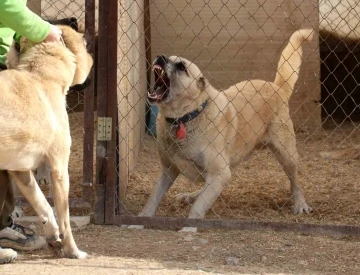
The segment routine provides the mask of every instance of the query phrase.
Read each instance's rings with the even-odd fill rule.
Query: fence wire
[[[120,188],[115,190],[117,198],[117,214],[132,216],[171,217],[175,226],[176,220],[188,217],[206,219],[354,225],[359,225],[358,186],[353,177],[358,166],[357,161],[344,156],[342,160],[329,160],[330,156],[320,152],[351,148],[359,143],[358,75],[359,33],[359,8],[356,1],[203,1],[144,1],[123,1],[119,2],[118,67],[118,143],[119,160],[117,170]],[[299,74],[294,70],[288,76],[299,76],[289,101],[284,100],[279,108],[289,109],[292,124],[286,117],[275,127],[268,128],[270,120],[261,113],[281,91],[275,88],[269,89],[270,97],[262,95],[258,102],[254,100],[267,84],[255,85],[251,79],[274,82],[281,54],[295,30],[313,28],[313,39],[302,44],[303,52]],[[288,175],[293,181],[292,169],[286,169],[286,163],[277,155],[282,154],[295,162],[297,154],[287,142],[295,140],[299,157],[297,179],[312,210],[310,214],[294,214],[292,207],[297,193],[291,191]],[[159,65],[168,77],[171,72],[162,62],[170,63],[168,56],[179,56],[185,58],[185,75],[177,68],[169,83],[162,79],[160,70],[153,71],[153,62]],[[175,136],[181,127],[177,124],[173,127],[164,117],[176,119],[194,111],[207,99],[207,105],[199,116],[183,123],[187,137],[183,140]],[[168,97],[164,96],[157,104],[147,104],[148,96],[161,97],[152,92],[164,84],[170,87]],[[235,162],[246,157],[248,148],[257,138],[260,149],[273,146],[272,150],[256,150],[251,159],[234,166]],[[206,79],[206,88],[199,93],[200,72],[195,70],[194,63]],[[242,81],[246,82],[229,96],[227,88]],[[275,148],[270,133],[281,141]],[[309,210],[301,199],[300,212]],[[161,185],[155,196],[150,195],[156,185]],[[254,121],[260,117],[262,125],[259,129]],[[164,226],[164,220],[159,220],[152,225]],[[237,102],[230,99],[236,95],[243,99]],[[155,58],[166,55],[163,61]],[[281,117],[276,111],[271,116]],[[287,136],[280,140],[282,134]]]
[[[135,217],[139,215],[169,218],[170,223],[154,218],[153,226],[176,226],[187,217],[224,222],[238,220],[304,224],[359,225],[360,207],[357,197],[359,187],[354,179],[358,167],[359,121],[359,18],[359,6],[355,0],[287,1],[240,1],[236,0],[220,1],[118,0],[118,22],[111,23],[119,29],[117,41],[107,41],[113,47],[117,47],[117,103],[118,116],[117,121],[117,164],[115,170],[117,185],[114,191],[116,209],[104,209],[116,216]],[[281,90],[273,86],[260,96],[268,84],[253,84],[252,79],[274,82],[280,58],[293,33],[304,28],[313,28],[313,39],[302,43],[303,52],[299,72],[288,72],[289,77],[298,76],[289,101],[285,100]],[[73,142],[70,166],[71,196],[82,197],[84,98],[84,92],[70,92],[68,98],[68,106]],[[47,19],[75,17],[81,25],[85,23],[85,1],[61,0],[32,0],[27,4]],[[294,214],[292,208],[296,195],[296,185],[290,186],[290,179],[294,182],[293,168],[297,160],[299,154],[297,180],[312,211],[308,214]],[[162,61],[171,64],[168,58],[174,56],[186,57],[185,63],[176,65],[176,74],[171,74],[171,80],[164,80],[161,69],[154,70],[153,63],[161,54],[167,57],[156,61],[163,70]],[[148,104],[148,93],[154,98],[156,86],[170,87],[168,97],[155,104]],[[175,119],[197,110],[200,114],[194,119],[172,127],[174,120],[166,121],[164,117]],[[168,190],[159,189],[158,194],[164,198],[151,197],[151,192],[162,173],[164,187],[169,188],[169,178],[175,181]],[[251,159],[244,161],[255,140],[260,141]],[[243,86],[236,87],[230,96],[227,88],[243,81]],[[300,198],[297,209],[310,210]],[[293,165],[284,170],[283,156]],[[276,126],[268,128],[274,118],[278,119]],[[288,145],[296,139],[296,148]],[[205,80],[199,81],[200,71]],[[175,134],[186,135],[184,140]],[[233,97],[243,98],[237,102]],[[355,150],[341,152],[347,148]],[[281,109],[285,115],[276,112]],[[274,138],[279,142],[274,146]]]

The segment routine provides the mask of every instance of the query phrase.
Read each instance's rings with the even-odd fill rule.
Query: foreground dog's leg
[[[204,218],[207,211],[213,205],[215,201],[221,193],[224,188],[226,184],[231,178],[231,173],[230,169],[228,165],[220,169],[208,169],[212,173],[208,173],[205,177],[206,181],[204,188],[200,192],[194,204],[191,209],[189,214],[189,218],[194,219],[200,219]],[[197,227],[185,227],[179,232],[197,232]],[[218,173],[215,172],[218,171]]]
[[[62,241],[62,251],[64,255],[69,258],[77,258],[79,259],[86,258],[87,253],[80,251],[77,247],[72,234],[70,223],[69,204],[68,200],[69,194],[69,182],[68,165],[68,161],[63,165],[51,165],[51,176],[53,189],[54,199],[55,208],[57,213],[59,229],[60,233],[59,237]]]
[[[154,186],[152,190],[151,194],[146,204],[143,209],[138,216],[143,217],[150,217],[154,216],[159,205],[162,199],[175,180],[179,174],[179,172],[175,169],[167,168],[163,168],[162,174],[157,182]],[[130,228],[141,229],[145,227],[142,225],[132,225],[128,227]]]
[[[38,215],[40,220],[43,224],[44,233],[46,237],[49,242],[57,240],[59,236],[59,229],[52,209],[38,185],[31,171],[9,171],[9,174],[13,177],[14,181],[22,194],[28,201]]]
[[[305,212],[308,213],[312,211],[312,208],[307,205],[303,192],[301,188],[298,184],[297,174],[297,170],[298,154],[296,149],[296,145],[295,134],[293,130],[293,126],[289,118],[287,125],[280,123],[277,126],[275,130],[273,126],[273,128],[269,131],[270,135],[270,141],[268,146],[273,152],[289,178],[290,179],[292,196],[294,200],[293,213],[301,213]]]

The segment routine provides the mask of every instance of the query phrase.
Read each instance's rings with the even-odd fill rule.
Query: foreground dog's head
[[[54,64],[47,64],[47,57],[56,57],[51,60],[60,64],[66,67],[61,71],[61,75],[64,75],[68,72],[71,79],[71,86],[83,84],[87,79],[93,64],[93,60],[91,56],[87,51],[85,38],[83,33],[80,33],[68,26],[59,25],[58,27],[62,30],[62,38],[60,42],[42,42],[38,44],[35,44],[29,41],[25,38],[21,38],[20,43],[20,57],[19,66],[23,66],[27,67],[31,66],[38,67],[56,65]],[[27,60],[32,61],[27,65]],[[54,74],[59,73],[54,70]]]
[[[207,81],[203,76],[199,68],[193,63],[184,58],[175,56],[166,57],[164,54],[156,58],[153,63],[153,68],[155,79],[154,89],[148,93],[148,101],[151,103],[159,103],[168,104],[180,99],[185,100],[193,100],[199,97],[204,92],[207,85]]]

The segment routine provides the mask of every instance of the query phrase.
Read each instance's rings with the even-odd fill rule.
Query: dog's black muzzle
[[[157,65],[161,67],[161,68],[165,68],[165,65],[170,61],[167,56],[163,55],[158,55],[160,56],[157,56],[153,63],[153,65]]]

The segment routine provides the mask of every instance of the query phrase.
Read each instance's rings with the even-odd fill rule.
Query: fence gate
[[[101,0],[98,4],[99,15],[98,26],[97,67],[97,120],[95,206],[95,223],[120,225],[127,224],[178,228],[186,226],[259,230],[266,229],[281,231],[287,230],[309,233],[336,233],[360,235],[359,205],[352,199],[352,205],[347,200],[356,196],[358,188],[347,176],[356,174],[356,162],[332,162],[320,158],[318,153],[339,148],[339,144],[349,147],[359,143],[356,137],[359,133],[358,121],[350,109],[357,110],[360,102],[348,104],[338,101],[335,94],[339,88],[347,101],[356,101],[353,91],[343,85],[344,79],[334,71],[340,66],[327,64],[328,56],[345,67],[345,62],[340,56],[357,58],[360,35],[354,40],[360,30],[358,26],[349,21],[347,29],[338,22],[338,18],[355,18],[357,13],[356,1],[315,1],[296,0],[288,1],[245,1],[231,0],[227,1]],[[157,141],[152,135],[154,129],[145,129],[158,110],[145,104],[146,94],[153,82],[151,69],[152,59],[159,54],[183,56],[197,64],[211,84],[218,89],[226,88],[240,81],[257,78],[273,82],[280,56],[292,33],[301,28],[314,28],[314,40],[303,45],[304,53],[299,77],[289,103],[290,111],[294,125],[302,172],[299,176],[309,203],[315,209],[311,215],[293,215],[290,210],[291,198],[286,175],[269,151],[258,151],[251,161],[235,168],[231,180],[204,219],[188,219],[189,206],[176,202],[176,193],[194,191],[202,187],[190,183],[183,178],[177,179],[179,183],[170,190],[155,217],[137,217],[145,204],[160,171],[159,158],[156,151]],[[345,70],[349,81],[357,82],[354,68]],[[351,37],[343,37],[339,29],[350,33]],[[335,52],[341,40],[342,54]],[[331,33],[336,39],[327,39],[327,33]],[[87,6],[94,6],[94,1],[87,1]],[[348,39],[353,39],[349,48]],[[335,113],[342,113],[336,118]]]

